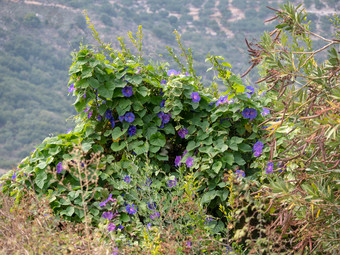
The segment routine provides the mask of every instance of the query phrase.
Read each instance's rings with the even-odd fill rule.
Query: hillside
[[[182,41],[186,48],[191,46],[199,75],[205,76],[207,65],[203,64],[207,52],[224,56],[228,62],[232,64],[235,73],[242,73],[248,68],[247,50],[243,38],[254,39],[259,38],[263,31],[274,29],[272,24],[263,24],[264,20],[272,16],[266,5],[276,7],[280,1],[248,0],[237,1],[227,0],[216,0],[212,1],[202,0],[126,0],[122,1],[110,0],[89,1],[85,0],[39,0],[35,1],[17,0],[0,0],[0,168],[9,169],[26,156],[47,136],[66,132],[72,125],[73,99],[67,96],[68,68],[72,61],[71,52],[78,48],[80,41],[84,44],[93,43],[91,32],[88,28],[82,11],[87,8],[89,16],[106,42],[112,42],[113,47],[119,47],[117,37],[123,36],[127,38],[127,31],[136,32],[138,25],[143,25],[145,57],[159,61],[170,61],[165,45],[176,48],[176,42],[172,30],[177,29],[182,36]],[[328,16],[340,11],[340,2],[336,0],[304,0],[305,6],[312,15],[308,16],[317,24],[313,29],[321,34],[330,34]],[[177,68],[173,62],[170,68]]]

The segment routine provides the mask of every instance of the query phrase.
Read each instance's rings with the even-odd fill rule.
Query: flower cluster
[[[182,138],[186,138],[184,137],[188,134],[188,130],[185,128],[180,128],[182,129],[178,130],[178,135]]]
[[[254,144],[253,149],[254,155],[255,157],[259,157],[261,155],[264,144],[260,141],[258,141]]]
[[[112,111],[108,109],[107,109],[104,116],[105,116],[106,120],[107,118],[111,124],[111,126],[113,129],[115,125],[115,121],[113,116],[112,115]]]
[[[164,124],[166,124],[170,121],[171,115],[170,113],[167,114],[161,111],[162,112],[160,112],[156,115],[162,120],[162,124],[161,127],[164,127]]]
[[[273,169],[274,165],[273,162],[269,162],[268,164],[267,162],[267,167],[265,167],[265,170],[266,174],[272,174],[273,173]]]
[[[133,204],[128,204],[126,207],[126,209],[127,213],[132,215],[136,213],[137,211],[137,206]]]
[[[238,170],[234,173],[237,175],[237,178],[245,177],[245,172],[242,170]]]
[[[256,109],[250,108],[245,108],[242,112],[243,117],[247,119],[250,119],[251,120],[256,118],[257,114],[257,113]]]
[[[167,186],[171,188],[176,186],[177,184],[177,180],[175,176],[174,180],[169,180],[167,185],[169,185]]]
[[[128,132],[129,136],[131,136],[135,135],[136,131],[136,126],[132,125],[130,125],[127,132]]]
[[[169,76],[174,75],[179,75],[180,73],[180,71],[177,71],[173,69],[171,69],[167,71],[167,75]]]

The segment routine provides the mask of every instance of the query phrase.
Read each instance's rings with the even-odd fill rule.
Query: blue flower
[[[180,128],[182,129],[178,130],[178,135],[182,138],[186,138],[184,137],[188,134],[188,130],[185,128]]]
[[[153,219],[159,218],[160,214],[158,213],[160,212],[154,211],[154,213],[150,215],[150,219],[155,220]]]
[[[116,127],[115,126],[115,122],[113,117],[111,117],[110,122],[112,128]]]
[[[122,94],[126,97],[131,97],[133,94],[133,90],[132,86],[127,86],[122,89]]]
[[[250,92],[247,93],[251,95],[254,94],[255,90],[252,86],[251,86],[246,86],[246,90],[247,88]]]
[[[110,223],[107,228],[108,231],[111,232],[109,231],[114,231],[116,229],[116,225],[114,223]]]
[[[98,121],[101,121],[101,116],[100,115],[96,115],[98,116],[96,117]]]
[[[264,145],[261,141],[257,141],[254,145],[253,148],[254,156],[256,157],[261,156],[259,155],[263,152],[262,151]]]
[[[104,212],[102,215],[103,218],[110,220],[113,218],[113,213],[111,212]]]
[[[188,157],[186,161],[187,168],[188,167],[192,167],[194,162],[194,159],[192,157]]]
[[[177,73],[177,71],[173,69],[169,69],[171,70],[168,70],[167,74],[168,76],[175,75],[179,75],[180,74],[179,70]]]
[[[175,167],[182,165],[181,164],[181,162],[180,162],[182,158],[181,156],[176,156],[175,161]]]
[[[112,199],[112,194],[110,194],[108,198],[104,201],[102,203],[101,202],[99,206],[101,207],[106,206],[106,203],[110,201],[115,202],[118,200],[116,199]]]
[[[127,213],[132,215],[136,213],[137,211],[137,206],[136,206],[133,204],[130,205],[129,203],[126,207],[126,209]]]
[[[220,105],[221,104],[230,103],[228,100],[228,95],[224,96],[222,96],[218,99],[216,103],[216,107]]]
[[[123,225],[119,225],[118,228],[119,229],[123,229],[125,227]]]
[[[164,101],[163,99],[160,105],[160,106],[162,109],[165,105],[165,100],[166,102],[165,98]]]
[[[16,178],[16,173],[14,172],[12,176],[12,180],[15,180]]]
[[[194,103],[198,103],[201,99],[201,97],[200,97],[198,92],[193,92],[191,95],[192,100]]]
[[[266,108],[263,108],[263,111],[261,112],[262,116],[266,116],[266,115],[270,114],[270,110]]]
[[[252,119],[256,118],[257,114],[257,113],[256,109],[250,108],[245,108],[242,112],[242,114],[244,118],[252,120]]]
[[[167,124],[170,120],[171,115],[170,113],[166,114],[164,112],[160,112],[156,115],[162,120],[162,124]]]
[[[234,173],[237,175],[237,178],[245,177],[245,172],[242,170],[238,170]]]
[[[167,83],[166,80],[162,79],[160,83],[163,85],[165,85]]]
[[[152,183],[152,181],[149,177],[145,182],[145,186],[146,186],[150,187]]]
[[[92,109],[88,114],[88,119],[90,119],[92,117],[93,111]]]
[[[129,175],[126,175],[123,180],[127,183],[130,183],[131,181],[131,179]]]
[[[112,251],[112,255],[118,255],[118,247],[115,247]]]
[[[131,136],[135,135],[136,131],[136,126],[131,125],[130,127],[129,125],[128,131],[127,131],[129,135],[130,136]]]
[[[74,83],[72,83],[69,87],[68,92],[71,93],[75,90],[74,85]]]
[[[57,172],[58,174],[61,173],[62,169],[63,171],[62,162],[59,162],[56,167],[57,168]]]
[[[175,176],[174,180],[169,180],[167,185],[169,185],[167,186],[171,188],[176,186],[177,184],[177,180]]]
[[[131,112],[127,112],[129,113],[126,113],[124,119],[125,117],[125,121],[129,122],[127,123],[132,123],[135,119],[135,115]]]
[[[126,116],[119,116],[118,118],[120,122],[123,122],[125,117]]]
[[[273,169],[274,165],[272,162],[268,162],[270,163],[267,163],[267,167],[265,167],[265,170],[266,174],[272,174],[273,173]]]
[[[112,117],[112,113],[110,109],[107,109],[104,116],[105,116],[106,119],[110,120]]]
[[[150,210],[155,210],[157,207],[156,203],[154,202],[148,202],[147,205]]]

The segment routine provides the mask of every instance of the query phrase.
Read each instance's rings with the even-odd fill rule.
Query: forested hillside
[[[232,64],[234,73],[242,73],[248,68],[248,58],[239,59],[241,55],[246,56],[247,49],[244,39],[258,39],[264,30],[270,30],[274,27],[269,23],[263,23],[269,17],[265,6],[277,7],[280,1],[248,0],[237,1],[227,0],[138,0],[111,1],[107,0],[94,1],[82,0],[40,0],[34,1],[0,0],[0,161],[0,168],[9,169],[30,153],[47,135],[63,133],[74,126],[71,119],[74,113],[73,100],[67,96],[68,67],[73,62],[69,52],[78,49],[79,43],[88,44],[91,32],[88,28],[82,11],[87,8],[88,14],[105,41],[111,41],[113,47],[120,47],[116,37],[125,36],[129,30],[135,33],[139,25],[143,26],[145,58],[164,60],[171,62],[170,66],[176,68],[169,56],[165,45],[176,49],[176,41],[172,31],[176,29],[182,36],[182,41],[186,47],[191,47],[197,64],[198,75],[205,76],[207,67],[203,62],[208,52],[223,56]],[[309,18],[316,24],[312,29],[320,34],[331,34],[329,17],[340,10],[340,3],[336,0],[304,0],[303,3],[310,14]]]

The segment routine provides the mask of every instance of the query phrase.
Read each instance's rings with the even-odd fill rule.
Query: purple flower
[[[181,164],[181,162],[180,162],[182,158],[181,156],[176,156],[175,161],[175,167],[182,165]]]
[[[210,223],[213,219],[213,217],[209,216],[208,215],[205,219],[206,223]]]
[[[57,172],[58,174],[61,173],[62,169],[63,171],[62,162],[59,162],[56,167],[57,168]]]
[[[168,70],[167,74],[168,76],[175,75],[179,75],[180,74],[179,70],[177,73],[177,71],[173,69],[169,69],[171,70]]]
[[[118,255],[118,247],[115,247],[112,251],[112,255]]]
[[[153,224],[149,223],[147,225],[147,229],[150,230],[151,229],[151,225]]]
[[[136,126],[131,125],[130,127],[129,125],[128,131],[127,131],[129,135],[130,136],[131,136],[135,135],[136,131]]]
[[[88,114],[88,119],[90,119],[92,117],[93,111],[92,109]]]
[[[71,93],[75,90],[74,85],[74,83],[72,83],[69,87],[68,92]]]
[[[126,97],[131,97],[133,94],[133,90],[132,86],[127,86],[122,89],[122,94]]]
[[[147,205],[150,210],[155,210],[157,207],[156,203],[154,202],[148,202]]]
[[[191,95],[192,100],[194,103],[198,103],[201,99],[201,97],[200,97],[198,92],[193,92]]]
[[[100,115],[96,115],[98,116],[96,117],[98,121],[101,121],[101,116]]]
[[[12,176],[12,180],[15,180],[16,178],[16,173],[14,172]]]
[[[262,142],[260,141],[259,141],[255,143],[253,147],[254,156],[257,157],[261,155],[263,147],[264,146]]]
[[[268,162],[270,163],[267,163],[267,167],[265,167],[265,170],[266,174],[272,174],[273,172],[273,168],[274,164],[272,162]]]
[[[119,225],[118,228],[119,229],[123,229],[125,227],[123,225]]]
[[[192,167],[194,162],[194,159],[192,157],[188,157],[186,161],[187,168],[188,167]]]
[[[256,118],[257,114],[257,113],[256,109],[250,108],[245,108],[242,112],[242,114],[244,118],[252,120],[252,119]]]
[[[160,105],[160,106],[162,109],[165,105],[165,100],[166,102],[165,98],[164,101],[163,99]]]
[[[222,96],[218,99],[216,103],[216,107],[220,105],[221,104],[230,103],[228,100],[228,95],[224,96]]]
[[[251,86],[246,86],[246,90],[247,88],[250,92],[247,93],[251,95],[254,94],[255,90],[252,86]]]
[[[135,115],[131,112],[127,112],[129,113],[126,113],[124,119],[125,117],[125,121],[129,122],[127,123],[132,123],[135,119]]]
[[[182,129],[178,130],[178,134],[181,138],[185,138],[186,134],[188,134],[188,130],[185,128],[180,128]]]
[[[183,158],[185,156],[188,151],[186,149],[183,153]]]
[[[245,172],[242,170],[238,170],[234,173],[237,175],[237,178],[245,177]]]
[[[123,180],[127,183],[130,183],[131,181],[131,179],[129,175],[126,175]]]
[[[69,134],[72,130],[73,129],[68,129],[66,133]]]
[[[104,212],[102,215],[102,217],[106,219],[111,220],[113,217],[114,216],[112,212],[111,211],[109,212]]]
[[[112,114],[111,110],[107,109],[104,116],[105,116],[106,119],[110,120],[112,118]]]
[[[176,186],[177,184],[177,180],[175,176],[174,180],[169,180],[167,185],[169,185],[167,186],[171,188]]]
[[[186,244],[187,242],[186,247],[191,248],[191,241],[187,241]]]
[[[170,113],[168,114],[163,113],[165,112],[160,112],[156,115],[162,120],[162,124],[167,124],[170,120],[171,115]]]
[[[185,73],[186,76],[190,76],[190,73],[188,72]]]
[[[146,186],[150,187],[152,183],[152,181],[149,177],[145,182],[145,186]]]
[[[110,121],[111,127],[114,128],[115,126],[115,122],[113,117],[108,121]]]
[[[139,67],[134,68],[136,69],[136,74],[139,74],[141,72],[141,68]]]
[[[120,122],[123,122],[125,117],[126,116],[119,116],[118,118]]]
[[[263,108],[263,111],[261,112],[262,116],[266,116],[266,115],[270,114],[270,110],[266,108]]]
[[[150,219],[155,220],[153,219],[159,218],[160,214],[158,213],[160,212],[154,211],[154,213],[150,215]]]
[[[116,199],[112,199],[112,194],[110,194],[108,198],[104,201],[102,203],[101,202],[99,206],[101,207],[106,206],[106,203],[110,201],[115,202],[118,200]]]
[[[136,206],[133,204],[130,205],[129,203],[126,207],[126,209],[127,213],[132,215],[136,213],[137,211],[137,206]]]
[[[86,91],[83,95],[83,98],[86,98]]]
[[[163,85],[165,85],[167,83],[166,80],[162,79],[160,83]]]
[[[109,231],[114,231],[116,229],[116,225],[112,223],[110,223],[107,228],[108,231],[111,232]]]

